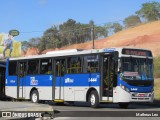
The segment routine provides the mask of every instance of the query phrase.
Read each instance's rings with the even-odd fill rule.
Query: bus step
[[[56,99],[52,101],[56,102],[64,102],[64,100]]]

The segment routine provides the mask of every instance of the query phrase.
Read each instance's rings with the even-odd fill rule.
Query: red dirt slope
[[[160,21],[155,21],[157,22],[153,22],[145,24],[139,25],[139,26],[127,29],[126,29],[115,34],[109,37],[103,39],[97,40],[95,40],[95,48],[100,48],[117,47],[126,47],[124,46],[130,47],[143,48],[152,50],[154,56],[160,55]],[[91,49],[92,47],[92,41],[88,42],[79,44],[75,44],[70,46],[68,46],[61,48],[60,49]],[[23,56],[26,56],[38,54],[38,50],[35,48],[31,48],[27,50],[26,53],[23,54]],[[44,54],[48,51],[59,50],[59,49],[48,49],[48,50],[43,51],[42,54]]]
[[[109,37],[103,39],[97,40],[95,40],[95,48],[100,48],[117,47],[126,46],[130,47],[143,48],[152,50],[154,56],[160,55],[160,21],[155,21],[157,22],[153,22],[145,24],[140,25],[136,27],[130,28],[117,33]],[[92,43],[91,41],[89,42],[78,44],[70,45],[72,46],[63,47],[63,49],[75,49],[73,48],[82,49],[91,49],[92,47]]]

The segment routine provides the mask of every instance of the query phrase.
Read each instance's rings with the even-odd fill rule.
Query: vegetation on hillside
[[[160,100],[160,56],[159,56],[155,58],[154,59],[154,78],[155,76],[154,85],[154,92],[155,100]],[[158,78],[158,79],[157,80],[157,78]]]
[[[136,11],[134,15],[131,15],[125,18],[122,24],[121,20],[114,22],[110,22],[103,25],[95,25],[93,20],[89,21],[89,23],[86,23],[86,24],[78,22],[72,19],[68,19],[67,21],[63,23],[58,26],[53,26],[44,31],[43,36],[39,38],[33,38],[28,41],[26,41],[22,42],[22,49],[24,49],[24,50],[30,47],[36,47],[41,51],[52,48],[60,48],[64,46],[75,44],[82,43],[89,41],[93,39],[97,40],[98,39],[106,37],[112,34],[120,31],[129,27],[132,27],[138,25],[142,23],[147,22],[158,20],[160,19],[160,3],[156,2],[147,2],[143,4],[142,4],[141,8],[137,11]]]
[[[154,84],[154,96],[155,100],[156,100],[160,101],[160,79],[155,79]]]
[[[154,59],[154,74],[155,78],[160,78],[160,56],[159,56],[155,58]]]
[[[136,14],[148,21],[152,21],[159,20],[160,18],[160,4],[157,2],[149,2],[142,4],[142,5],[141,9],[136,12]]]
[[[140,16],[134,15],[132,15],[130,16],[124,19],[126,20],[122,21],[124,22],[124,24],[126,27],[127,28],[134,26],[135,26],[141,23],[141,21],[139,17]]]

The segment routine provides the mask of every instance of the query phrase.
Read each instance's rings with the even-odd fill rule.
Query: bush
[[[160,78],[160,56],[159,56],[155,58],[154,59],[154,77],[156,78]]]

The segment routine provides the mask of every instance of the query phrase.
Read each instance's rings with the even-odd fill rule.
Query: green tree
[[[61,35],[61,39],[64,39],[62,41],[66,42],[64,43],[70,45],[73,43],[73,40],[75,37],[73,33],[73,31],[76,27],[76,21],[72,19],[68,19],[68,20],[59,26],[59,30],[60,30],[62,37]],[[69,43],[66,43],[67,42]]]
[[[104,27],[105,27],[107,32],[107,36],[110,35],[114,34],[113,33],[113,23],[111,22],[109,22],[105,24]]]
[[[31,38],[29,41],[30,47],[37,47],[41,39],[42,38],[37,38],[39,37],[35,38]]]
[[[123,22],[126,28],[135,26],[141,23],[141,21],[139,17],[140,16],[134,15],[132,15],[130,16],[126,18],[125,18]]]
[[[160,17],[160,3],[156,2],[149,2],[142,4],[142,5],[141,9],[136,12],[136,14],[143,18],[144,18],[148,21],[154,21],[159,19]]]
[[[40,38],[33,38],[26,42],[24,42],[24,46],[31,47],[31,46],[38,47],[38,48],[40,51],[41,52],[46,49],[55,48],[59,48],[68,45],[82,43],[87,41],[92,40],[91,37],[91,26],[93,26],[94,25],[94,29],[95,33],[94,35],[95,39],[103,37],[106,37],[108,34],[108,32],[106,28],[102,26],[97,26],[93,24],[95,23],[94,22],[92,19],[88,24],[84,24],[74,21],[76,20],[70,19],[67,20],[67,21],[63,23],[58,26],[54,26],[49,28],[44,32],[42,37]]]
[[[59,45],[61,41],[61,39],[59,37],[59,31],[57,27],[58,26],[54,26],[46,30],[43,34],[43,35],[40,40],[38,45],[37,45],[40,51],[42,51],[46,49],[55,48],[59,47]]]
[[[116,33],[122,30],[123,28],[123,26],[121,24],[117,23],[113,23],[113,24],[114,33]]]
[[[154,75],[156,78],[160,78],[160,56],[159,56],[155,58],[154,59]]]
[[[94,29],[95,33],[95,39],[103,38],[108,36],[108,30],[103,26],[95,26],[95,31]]]
[[[27,41],[23,41],[21,42],[22,50],[26,51],[24,50],[28,50],[26,49],[28,48],[32,45]]]
[[[118,23],[114,23],[108,22],[110,23],[106,23],[104,27],[105,27],[107,32],[107,36],[105,37],[107,37],[109,33],[110,35],[117,32],[121,31],[123,28],[124,27],[120,24]]]

